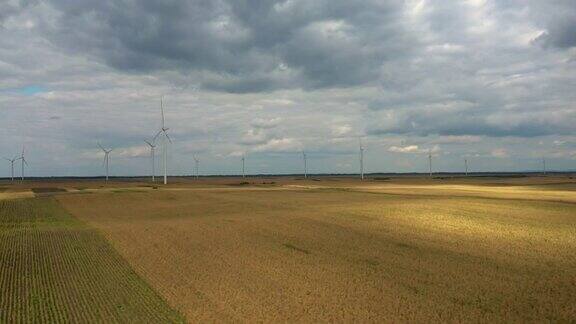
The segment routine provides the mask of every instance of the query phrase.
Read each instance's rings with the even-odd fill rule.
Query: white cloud
[[[259,129],[250,129],[243,135],[240,141],[241,144],[250,145],[254,145],[266,143],[268,141],[268,137],[266,133],[263,131]]]
[[[392,146],[388,148],[389,153],[390,152],[399,153],[415,153],[419,154],[428,153],[436,154],[441,152],[440,146],[436,145],[426,148],[422,148],[417,145],[405,145],[403,146]]]
[[[332,131],[331,131],[333,136],[340,137],[350,135],[352,131],[352,127],[349,125],[334,125],[336,126],[332,126]]]
[[[266,144],[256,146],[253,150],[255,152],[292,152],[301,150],[302,146],[300,142],[293,138],[281,138],[279,139],[270,139]]]
[[[118,149],[115,155],[122,158],[128,158],[145,157],[149,157],[150,155],[150,151],[149,147],[142,145],[143,146],[138,146],[126,148]]]
[[[498,158],[506,158],[510,156],[508,151],[506,149],[502,148],[499,148],[492,150],[491,153],[492,156]]]
[[[421,151],[418,146],[419,145],[409,145],[407,146],[391,146],[388,150],[388,151],[398,153],[421,153]]]
[[[241,157],[247,154],[245,153],[247,152],[241,151],[233,151],[235,152],[231,152],[228,156],[233,157]]]
[[[251,126],[256,128],[265,129],[270,129],[276,127],[281,123],[282,119],[282,118],[277,117],[275,118],[266,119],[264,118],[257,118],[251,122]]]

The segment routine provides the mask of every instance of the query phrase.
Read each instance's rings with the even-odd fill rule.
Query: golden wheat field
[[[141,182],[124,183],[72,182],[22,184],[4,189],[5,197],[32,192],[35,197],[0,201],[1,319],[5,321],[37,319],[70,321],[171,322],[181,320],[180,315],[188,322],[529,322],[540,321],[567,322],[576,321],[576,183],[569,177],[502,179],[427,179],[407,178],[360,181],[343,178],[321,178],[316,181],[280,178],[240,180],[228,178],[193,180],[180,179],[170,186],[154,186]]]

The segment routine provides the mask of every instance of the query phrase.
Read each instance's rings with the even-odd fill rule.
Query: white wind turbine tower
[[[466,159],[464,159],[465,169],[465,175],[468,176],[468,160]]]
[[[546,159],[544,158],[542,159],[543,167],[543,173],[545,176],[547,172],[546,165]]]
[[[17,157],[12,158],[14,159],[6,158],[4,159],[8,161],[11,163],[11,180],[13,183],[14,179],[14,166],[15,162],[19,160],[21,158]]]
[[[25,165],[28,166],[28,164],[25,158],[24,153],[24,147],[23,147],[21,155],[18,159],[21,160],[21,180],[24,181],[24,173]]]
[[[429,176],[432,177],[432,153],[430,148],[428,153],[429,167]]]
[[[152,182],[155,182],[155,149],[157,145],[154,142],[152,143],[147,140],[145,140],[146,144],[150,147],[151,160],[151,164],[152,170],[151,169]]]
[[[198,181],[199,177],[199,159],[195,156],[197,155],[193,155],[193,157],[195,164],[195,177]]]
[[[170,128],[165,127],[165,120],[163,106],[163,100],[161,97],[161,111],[162,123],[162,127],[159,132],[158,132],[154,138],[154,142],[156,140],[158,136],[163,135],[163,149],[164,171],[164,184],[168,184],[167,177],[167,173],[168,151],[168,143],[172,143],[172,142],[167,132]]]
[[[103,163],[105,167],[105,173],[106,171],[105,179],[106,183],[109,179],[109,168],[110,152],[114,151],[111,149],[108,150],[104,149],[100,143],[98,143],[99,148],[104,152],[104,159]]]
[[[242,163],[242,177],[245,178],[245,155],[242,155],[241,161]]]
[[[360,137],[359,142],[359,147],[360,171],[360,176],[361,180],[364,180],[364,152],[365,150],[362,143],[362,139]]]
[[[304,177],[306,180],[307,176],[307,156],[306,152],[302,151],[302,154],[304,166]]]

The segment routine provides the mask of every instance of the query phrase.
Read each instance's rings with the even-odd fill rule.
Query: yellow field
[[[576,192],[573,180],[566,178],[531,178],[506,180],[432,180],[410,179],[358,182],[344,179],[324,179],[317,181],[282,179],[251,180],[251,185],[240,185],[237,179],[202,180],[198,184],[184,180],[156,190],[139,185],[111,184],[105,191],[95,186],[84,194],[70,193],[59,194],[55,197],[69,212],[99,231],[142,278],[190,321],[232,321],[249,322],[302,321],[419,322],[442,321],[574,321],[576,316]]]

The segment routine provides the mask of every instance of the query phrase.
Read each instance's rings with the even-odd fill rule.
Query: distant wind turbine
[[[106,183],[109,179],[109,168],[110,152],[114,151],[111,149],[108,150],[104,149],[100,143],[98,143],[99,148],[104,152],[104,159],[103,163],[105,167],[106,177],[105,175],[105,179]]]
[[[466,159],[464,159],[465,167],[465,175],[468,176],[468,160]]]
[[[170,129],[165,126],[165,121],[163,105],[163,100],[161,97],[161,110],[162,126],[154,138],[154,142],[158,137],[158,136],[163,135],[163,149],[164,171],[164,184],[168,184],[167,178],[167,174],[168,152],[168,143],[172,143],[172,142],[167,132]]]
[[[363,147],[362,140],[363,139],[359,138],[359,150],[360,168],[360,176],[361,180],[364,180],[364,154],[365,148]]]
[[[155,151],[156,145],[154,142],[154,140],[152,143],[147,140],[145,140],[146,144],[150,147],[151,163],[152,171],[151,169],[152,182],[155,182]]]
[[[242,163],[242,177],[245,178],[245,155],[242,155],[241,161]]]
[[[432,153],[430,148],[428,153],[429,165],[429,176],[432,177]]]
[[[307,176],[307,156],[306,152],[302,151],[302,154],[304,166],[304,177],[306,180]]]
[[[198,179],[199,177],[199,160],[196,156],[195,154],[193,157],[195,164],[195,178]]]
[[[25,165],[28,166],[28,164],[24,155],[25,151],[23,146],[21,155],[19,159],[20,161],[21,159],[21,180],[24,181],[24,175]]]
[[[547,172],[546,165],[546,159],[544,158],[542,159],[543,167],[543,173],[545,176]]]
[[[20,159],[19,157],[15,157],[11,159],[9,158],[3,158],[6,160],[10,162],[11,164],[11,180],[13,183],[14,179],[14,163]]]

